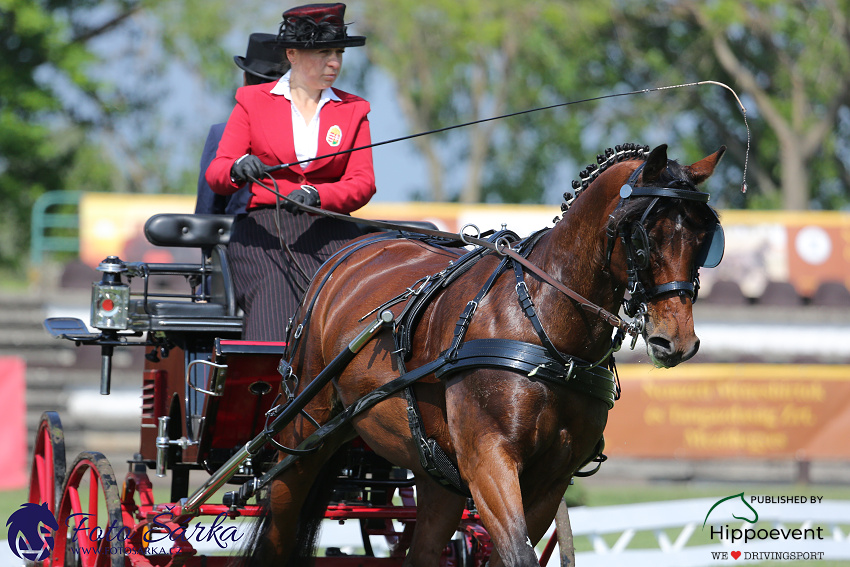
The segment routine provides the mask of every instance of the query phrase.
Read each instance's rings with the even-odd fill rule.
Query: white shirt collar
[[[271,90],[271,94],[282,95],[288,100],[292,101],[290,83],[290,78],[291,70],[284,75],[278,81]],[[341,100],[332,88],[325,88],[321,94],[320,103],[324,100],[342,101]]]

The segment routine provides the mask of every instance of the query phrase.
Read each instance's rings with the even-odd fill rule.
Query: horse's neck
[[[606,230],[610,212],[608,202],[601,193],[596,195],[583,195],[584,199],[577,202],[551,230],[546,253],[543,259],[546,268],[549,273],[591,301],[605,301],[610,295],[609,291],[614,285],[606,258],[607,242]]]
[[[614,281],[606,261],[607,236],[606,229],[610,206],[603,194],[582,196],[546,236],[531,259],[552,276],[589,301],[613,313],[617,313],[624,294],[624,286]],[[574,309],[573,301],[545,284],[537,290],[548,304],[547,310],[552,318],[551,324],[557,325],[554,315]],[[582,330],[586,344],[594,344],[611,334],[610,326],[594,315],[587,315],[588,329]],[[563,329],[564,340],[572,342],[577,335],[573,329]]]

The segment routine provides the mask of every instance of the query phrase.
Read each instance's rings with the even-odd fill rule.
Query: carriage
[[[199,539],[190,532],[171,537],[190,520],[252,518],[260,513],[260,506],[240,502],[237,490],[203,494],[188,506],[191,470],[217,471],[246,444],[264,431],[270,410],[278,402],[279,366],[286,343],[239,341],[242,323],[229,277],[226,249],[233,216],[160,214],[146,222],[145,237],[156,246],[199,248],[198,264],[127,263],[111,255],[99,265],[104,278],[93,284],[90,324],[100,332],[94,333],[79,319],[51,318],[44,323],[53,336],[102,349],[101,394],[111,393],[111,359],[115,348],[140,347],[146,351],[142,381],[140,445],[124,477],[100,452],[83,452],[72,460],[66,457],[61,419],[55,411],[43,413],[35,440],[28,502],[47,505],[55,511],[59,525],[70,529],[56,531],[54,551],[44,565],[224,565],[244,531],[203,538],[223,543],[218,555],[202,555],[194,548]],[[332,547],[318,565],[399,565],[404,558],[416,523],[415,482],[401,469],[374,454],[363,442],[354,442],[347,450],[344,473],[333,480],[337,497],[325,512],[325,519],[359,524],[365,556],[354,557]],[[465,511],[455,539],[447,546],[442,566],[483,565],[493,548],[474,508]],[[265,448],[228,473],[228,484],[235,489],[270,469],[276,454]],[[170,478],[170,496],[166,503],[155,502],[150,474]],[[185,279],[186,293],[176,294],[161,280]],[[380,538],[388,557],[376,557],[374,538]],[[541,558],[544,565],[554,551],[554,537]]]
[[[240,341],[242,323],[229,274],[226,249],[232,216],[158,215],[146,222],[145,233],[152,245],[198,248],[201,258],[197,264],[128,263],[112,255],[99,264],[102,280],[92,285],[91,330],[78,319],[50,318],[44,324],[53,336],[102,349],[100,394],[110,393],[112,356],[116,348],[144,348],[140,447],[122,481],[104,455],[91,451],[66,460],[61,420],[54,411],[43,414],[34,446],[29,502],[48,505],[59,524],[46,565],[223,565],[248,538],[239,521],[283,516],[284,523],[302,521],[289,501],[308,502],[300,493],[318,486],[324,494],[317,517],[358,524],[365,555],[353,556],[331,547],[315,564],[332,566],[416,564],[417,557],[439,557],[439,565],[486,565],[495,550],[503,564],[547,564],[559,539],[563,566],[573,562],[564,490],[581,468],[604,460],[601,430],[618,391],[611,355],[627,334],[644,334],[656,364],[672,366],[690,357],[696,349],[654,311],[655,304],[682,304],[689,311],[698,289],[697,270],[722,256],[722,229],[695,185],[712,172],[723,151],[691,166],[669,169],[665,146],[654,151],[631,145],[599,155],[598,166],[584,172],[557,228],[525,240],[505,229],[488,236],[459,234],[460,247],[430,226],[390,226],[356,240],[320,269],[284,343]],[[486,492],[460,458],[461,440],[454,440],[456,453],[449,455],[425,429],[434,418],[433,389],[474,383],[478,370],[534,385],[534,395],[551,398],[546,404],[590,407],[578,432],[572,424],[555,426],[554,435],[572,435],[565,454],[548,447],[541,476],[548,489],[527,512],[534,530],[550,524],[557,507],[558,528],[538,559],[527,534],[512,548]],[[531,263],[548,238],[591,198],[579,199],[579,194],[615,184],[604,219],[617,217],[622,225],[600,237],[610,268],[630,284],[626,309],[636,320],[630,324],[555,280]],[[408,279],[371,288],[382,300],[353,299],[366,313],[352,313],[348,321],[328,307],[326,297],[341,297],[333,285],[359,271],[358,281],[377,276],[371,252],[410,254],[410,243],[430,260],[420,260]],[[542,346],[510,339],[478,339],[472,320],[503,287],[518,295],[520,308]],[[565,354],[539,293],[545,286],[563,294],[578,319],[609,338],[589,350],[595,363]],[[416,442],[410,467],[392,463],[370,415],[399,402]],[[424,363],[409,351],[426,351],[416,328],[430,325],[444,309],[454,324],[456,306],[465,307],[432,361]],[[452,282],[471,276],[479,295],[445,301]],[[170,498],[157,504],[149,472],[170,479]],[[189,291],[181,294],[160,291],[157,278],[185,279]],[[402,353],[406,345],[408,358],[387,359],[392,375],[381,381],[380,353]],[[356,390],[346,391],[349,372],[370,378]],[[311,346],[316,340],[321,350],[333,344],[333,355],[319,360]],[[332,340],[325,338],[328,317],[340,323]],[[276,555],[254,541],[263,565]],[[200,487],[190,491],[191,472],[207,476]],[[213,542],[219,553],[198,552],[199,541]],[[500,497],[510,504],[512,487],[494,486]],[[453,534],[448,541],[429,540],[431,532]],[[622,298],[615,295],[604,303],[616,311]],[[478,444],[480,431],[468,431],[469,443]],[[413,386],[436,374],[416,395]],[[388,556],[375,558],[378,539]],[[392,420],[378,413],[382,432]],[[452,414],[451,403],[443,402],[443,414]],[[548,416],[549,406],[540,406],[539,416]],[[386,342],[389,329],[400,338]],[[667,241],[679,246],[670,255]],[[529,472],[541,468],[530,459]],[[535,276],[526,282],[523,269]],[[290,498],[281,505],[281,490]]]

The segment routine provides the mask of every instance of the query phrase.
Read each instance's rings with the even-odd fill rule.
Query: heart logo
[[[741,556],[741,552],[739,551],[733,551],[729,554],[736,560]]]

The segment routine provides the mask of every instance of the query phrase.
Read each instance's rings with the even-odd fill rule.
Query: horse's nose
[[[662,334],[655,334],[647,337],[647,343],[648,353],[653,360],[658,364],[665,367],[672,367],[693,357],[697,352],[701,343],[698,338],[694,337],[694,341],[689,344],[681,344]]]

